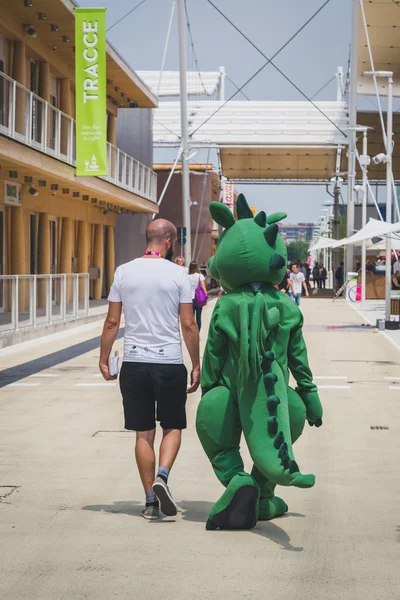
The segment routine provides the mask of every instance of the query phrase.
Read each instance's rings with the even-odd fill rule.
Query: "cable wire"
[[[365,13],[364,8],[363,0],[359,0],[359,2],[362,18],[367,45],[370,63],[372,72],[375,72],[375,68],[368,30],[368,26]],[[374,86],[379,109],[380,121],[385,149],[387,152],[387,138],[386,134],[382,108],[380,98],[376,75],[373,75]]]
[[[241,90],[239,88],[226,73],[225,75],[226,79],[228,79],[233,86],[249,101],[250,101],[250,98]]]
[[[165,125],[159,121],[157,119],[153,118],[155,122],[164,128],[173,135],[176,136],[179,141],[181,138],[177,133],[173,131]]]
[[[335,123],[286,75],[272,60],[277,56],[298,36],[300,32],[304,30],[307,26],[324,8],[331,0],[326,0],[322,5],[291,37],[271,58],[267,56],[221,11],[211,0],[207,0],[221,15],[226,20],[231,24],[233,28],[249,42],[263,57],[267,59],[267,62],[226,101],[190,134],[191,136],[195,133],[223,108],[269,64],[270,64],[307,100],[347,139],[347,134]]]
[[[336,74],[330,78],[322,87],[318,89],[318,91],[314,93],[311,97],[311,99],[313,99],[324,89],[336,78]]]
[[[142,0],[141,2],[134,7],[118,20],[109,27],[108,26],[107,32],[108,32],[118,24],[131,14],[138,8],[143,4],[147,1],[146,0]]]
[[[157,88],[157,97],[159,97],[159,93],[161,85],[165,64],[168,49],[173,19],[176,4],[176,0],[173,0],[172,5],[169,23],[168,27],[166,40],[164,50],[159,78]]]
[[[208,176],[208,167],[211,149],[209,146],[207,156],[206,165],[203,182],[203,187],[201,200],[199,208],[198,218],[197,222],[195,238],[194,245],[193,254],[196,258],[196,252],[199,230],[200,224],[205,196],[206,189]]]
[[[205,95],[208,96],[210,95],[207,90],[204,84],[201,74],[197,57],[194,44],[193,38],[191,30],[190,22],[187,8],[187,4],[186,0],[185,0],[184,5],[186,16],[188,33],[191,47],[193,55],[194,63],[196,67],[199,78]]]

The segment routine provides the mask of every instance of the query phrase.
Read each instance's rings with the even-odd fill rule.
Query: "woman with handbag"
[[[201,274],[197,262],[192,261],[189,266],[189,278],[191,281],[192,290],[193,312],[196,318],[197,324],[200,332],[201,326],[201,316],[203,307],[207,304],[208,297],[206,288],[205,283],[205,278],[203,274]]]

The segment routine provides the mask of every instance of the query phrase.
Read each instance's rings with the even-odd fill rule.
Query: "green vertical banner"
[[[108,172],[107,151],[106,82],[106,8],[76,8],[75,13],[75,55],[76,115],[76,176],[107,176]]]

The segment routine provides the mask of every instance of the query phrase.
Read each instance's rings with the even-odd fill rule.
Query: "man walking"
[[[146,232],[147,249],[143,256],[117,268],[109,296],[109,308],[101,339],[100,371],[106,381],[114,379],[109,372],[109,356],[119,329],[122,308],[125,316],[124,359],[120,375],[120,387],[122,395],[126,429],[136,431],[135,457],[146,497],[146,505],[142,513],[143,518],[153,520],[159,518],[160,509],[167,516],[177,515],[177,508],[168,486],[168,477],[180,447],[182,430],[186,428],[186,394],[198,390],[200,379],[199,334],[193,315],[191,285],[186,270],[171,262],[177,235],[176,228],[168,221],[159,218],[151,223]],[[192,362],[191,385],[187,390],[187,372],[183,362],[179,323]],[[160,421],[163,433],[159,454],[159,466],[157,476],[155,472],[156,459],[154,448],[156,420]]]
[[[289,295],[299,307],[303,288],[307,298],[309,295],[308,290],[303,273],[299,272],[299,266],[296,264],[292,264],[292,271],[290,274],[290,278],[289,280],[291,284],[289,288]]]
[[[344,284],[344,262],[341,262],[339,266],[337,268],[335,272],[336,288],[336,292],[340,290]]]

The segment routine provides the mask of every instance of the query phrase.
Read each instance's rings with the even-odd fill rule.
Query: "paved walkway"
[[[140,518],[143,495],[132,457],[133,435],[122,430],[122,416],[118,386],[104,383],[97,374],[99,322],[0,352],[1,372],[0,413],[0,598],[4,600],[98,600],[125,599],[168,600],[273,599],[298,600],[370,600],[399,598],[398,575],[400,540],[399,498],[400,352],[381,335],[362,325],[362,318],[343,301],[303,300],[310,359],[326,411],[322,429],[307,428],[296,448],[296,457],[303,471],[317,474],[317,484],[312,490],[281,489],[290,509],[289,515],[269,523],[260,523],[252,532],[206,532],[204,526],[208,510],[222,491],[197,440],[194,423],[199,394],[189,399],[189,426],[184,436],[184,444],[170,482],[181,511],[176,519],[149,523]]]

